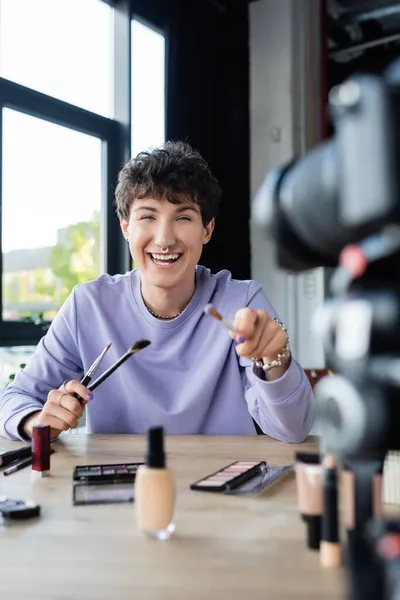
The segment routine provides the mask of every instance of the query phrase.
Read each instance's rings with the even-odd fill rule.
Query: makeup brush
[[[87,372],[82,379],[80,383],[81,383],[86,386],[91,380],[93,376],[96,372],[102,361],[105,355],[108,351],[112,344],[112,342],[108,342],[101,354],[97,357]]]
[[[117,369],[129,358],[141,350],[148,346],[151,342],[148,340],[142,339],[137,342],[131,347],[128,350],[124,355],[120,358],[106,371],[92,383],[88,387],[89,391],[93,391],[102,383]]]
[[[224,327],[232,332],[236,334],[238,333],[236,329],[233,324],[225,319],[221,315],[212,304],[207,304],[204,308],[204,313],[214,318]],[[236,339],[239,344],[245,342],[245,337],[241,336]]]
[[[99,356],[95,360],[92,364],[89,369],[83,377],[80,382],[86,387],[96,372],[102,361],[105,355],[108,351],[112,344],[113,343],[109,341]],[[82,403],[82,397],[77,393],[72,395]],[[65,386],[66,382],[64,382],[64,390]]]
[[[211,316],[220,322],[221,325],[234,333],[237,333],[236,329],[232,323],[224,319],[212,304],[209,304],[204,307],[204,311],[207,315]]]

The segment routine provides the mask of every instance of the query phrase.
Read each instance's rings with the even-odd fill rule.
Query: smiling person
[[[235,280],[227,270],[214,274],[198,264],[204,246],[212,237],[221,190],[204,159],[185,142],[168,142],[161,147],[143,152],[126,164],[120,172],[115,197],[121,228],[137,268],[123,275],[101,275],[98,279],[77,286],[62,307],[25,368],[7,388],[0,402],[0,434],[12,439],[30,439],[35,423],[51,425],[53,437],[75,426],[85,409],[88,433],[145,433],[151,426],[162,425],[169,434],[255,434],[255,421],[264,433],[286,442],[301,442],[310,431],[314,416],[311,387],[303,370],[290,354],[286,330],[257,282]],[[109,340],[113,343],[102,364],[103,371],[140,338],[149,339],[152,344],[127,361],[92,393],[78,382]],[[232,336],[203,310],[209,303],[234,324],[238,334]],[[82,404],[73,396],[76,392],[83,398]]]

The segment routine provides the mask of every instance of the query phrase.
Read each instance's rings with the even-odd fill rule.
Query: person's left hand
[[[271,318],[267,312],[248,308],[242,308],[235,315],[234,324],[237,334],[231,334],[233,338],[237,341],[236,351],[238,355],[251,359],[254,358],[263,359],[264,363],[269,363],[277,359],[277,355],[282,352],[287,342],[288,337],[286,332]],[[270,369],[266,374],[267,380],[273,380],[282,376],[288,368],[290,361],[290,351],[285,349],[284,353],[286,357],[282,359],[282,366]]]

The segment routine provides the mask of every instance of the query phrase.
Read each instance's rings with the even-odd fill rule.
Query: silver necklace
[[[144,302],[146,308],[150,314],[159,319],[166,320],[171,320],[176,318],[182,314],[183,310],[174,315],[170,316],[161,315],[155,312]]]

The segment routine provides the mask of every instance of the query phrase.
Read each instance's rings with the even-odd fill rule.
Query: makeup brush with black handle
[[[111,375],[115,371],[129,358],[141,350],[147,347],[151,342],[148,340],[142,339],[135,343],[133,346],[129,348],[127,352],[120,358],[107,370],[92,383],[88,386],[87,386],[90,391],[93,391]]]

